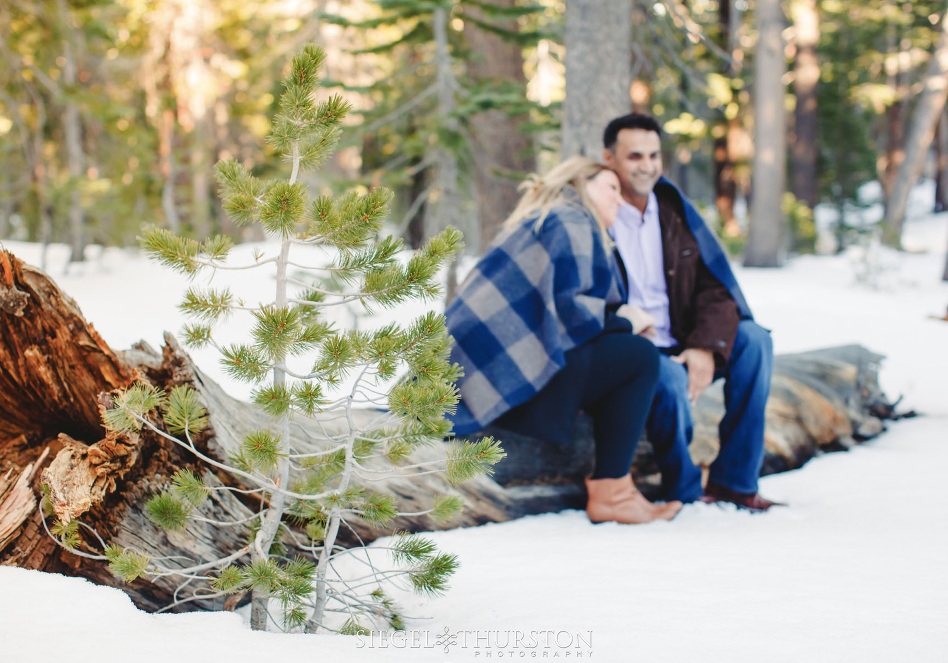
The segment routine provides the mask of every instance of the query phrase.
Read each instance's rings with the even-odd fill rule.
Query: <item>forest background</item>
[[[212,165],[233,156],[262,178],[276,165],[261,146],[280,91],[278,82],[292,53],[312,41],[328,50],[325,93],[341,92],[356,105],[334,163],[306,182],[316,193],[383,184],[396,190],[391,228],[415,247],[450,223],[465,232],[468,253],[479,254],[513,206],[521,178],[574,153],[599,158],[601,130],[609,119],[630,109],[653,113],[664,123],[666,171],[703,207],[730,251],[750,266],[780,266],[791,253],[838,250],[869,233],[898,248],[908,191],[923,173],[936,180],[933,208],[948,208],[948,46],[945,2],[878,0],[661,0],[215,0],[4,0],[0,5],[0,239],[69,244],[72,264],[95,256],[89,245],[133,246],[142,223],[151,222],[201,238],[220,231],[241,240],[257,240],[226,218],[215,192]],[[833,241],[818,244],[813,209],[823,202],[833,211]],[[878,181],[885,213],[882,223],[866,226],[867,209],[881,201],[865,196],[868,181]]]

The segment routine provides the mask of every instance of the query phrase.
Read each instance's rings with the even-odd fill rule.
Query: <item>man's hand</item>
[[[713,380],[715,365],[713,353],[708,350],[693,348],[688,348],[678,355],[670,358],[674,361],[686,365],[689,377],[688,388],[688,396],[691,403],[695,402],[705,388],[709,386]]]

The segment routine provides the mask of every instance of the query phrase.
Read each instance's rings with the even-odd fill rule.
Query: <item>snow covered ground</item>
[[[781,270],[737,270],[757,320],[773,329],[777,353],[856,342],[888,356],[881,373],[884,391],[925,416],[892,424],[886,434],[847,453],[824,455],[799,470],[762,479],[762,493],[792,505],[760,516],[711,505],[690,505],[672,522],[644,526],[590,525],[582,512],[574,511],[431,535],[442,550],[458,554],[462,564],[446,596],[427,600],[406,593],[398,597],[409,615],[407,632],[383,638],[252,633],[238,614],[148,615],[137,610],[123,593],[78,579],[0,567],[0,663],[20,663],[57,654],[74,662],[196,660],[440,661],[445,662],[524,659],[675,662],[698,659],[709,661],[943,663],[948,660],[948,505],[943,486],[948,465],[948,323],[929,318],[946,314],[948,284],[940,281],[948,238],[948,215],[919,218],[907,226],[905,244],[917,252],[896,255],[874,247],[840,256],[796,258]],[[63,276],[66,248],[51,247],[48,270],[114,348],[125,348],[142,337],[158,348],[162,330],[179,330],[182,318],[175,307],[186,282],[135,254],[109,249],[87,266]],[[24,260],[39,264],[38,246],[6,242],[6,246]],[[871,286],[856,282],[856,274],[868,262],[878,267]],[[260,286],[260,278],[238,273],[236,288]],[[212,355],[195,357],[210,374],[219,376]]]

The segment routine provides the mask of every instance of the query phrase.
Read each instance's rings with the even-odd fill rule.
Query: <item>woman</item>
[[[455,434],[469,434],[496,420],[501,427],[568,444],[573,421],[581,408],[593,416],[596,461],[592,477],[587,480],[587,513],[593,522],[615,521],[632,524],[672,518],[682,506],[680,502],[657,505],[648,502],[635,488],[628,470],[653,397],[658,374],[658,353],[651,343],[637,334],[649,323],[645,313],[625,305],[606,229],[614,222],[621,202],[618,178],[609,168],[580,156],[563,162],[542,179],[534,178],[492,245],[467,277],[446,312],[448,327],[455,340],[451,358],[465,369],[459,384],[461,399],[453,419]]]

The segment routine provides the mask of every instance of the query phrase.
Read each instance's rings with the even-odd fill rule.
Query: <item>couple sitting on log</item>
[[[604,164],[581,157],[569,158],[541,178],[534,178],[494,242],[464,281],[445,315],[455,342],[451,357],[465,369],[459,384],[461,400],[454,418],[455,434],[464,436],[489,424],[566,445],[579,409],[592,416],[595,442],[594,472],[587,480],[587,514],[593,522],[614,521],[631,524],[671,519],[689,501],[728,502],[752,511],[765,511],[776,504],[758,495],[757,482],[764,452],[765,409],[774,361],[770,333],[755,323],[721,248],[696,210],[662,174],[661,129],[655,118],[635,113],[614,119],[604,130]],[[724,378],[725,414],[720,423],[720,450],[705,486],[688,450],[692,435],[691,405],[710,383]],[[629,470],[643,427],[654,448],[661,474],[663,503],[651,503],[635,488]]]

